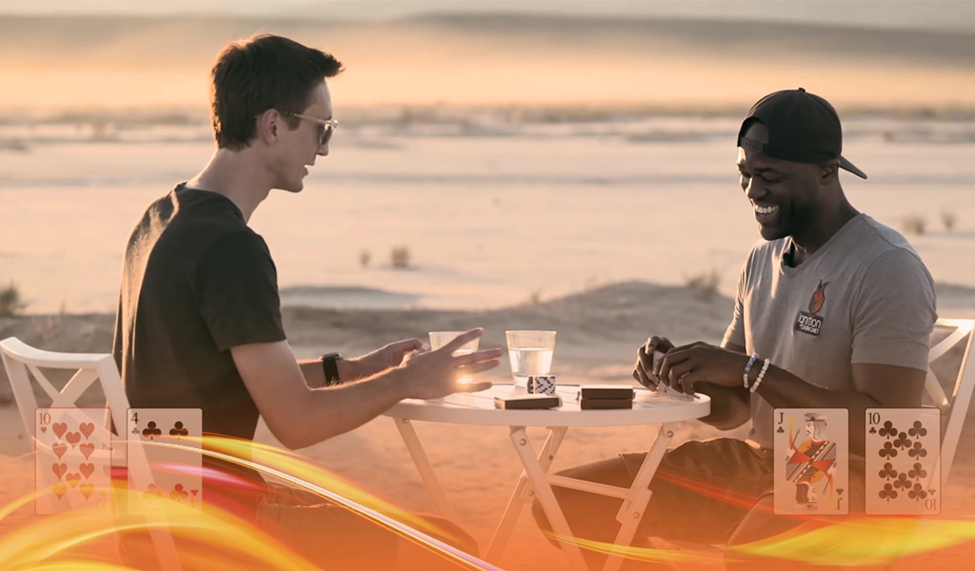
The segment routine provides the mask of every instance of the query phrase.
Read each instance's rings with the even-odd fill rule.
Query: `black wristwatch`
[[[337,362],[343,359],[339,353],[332,353],[325,354],[320,357],[323,367],[325,382],[325,386],[340,384],[340,380],[338,371]]]

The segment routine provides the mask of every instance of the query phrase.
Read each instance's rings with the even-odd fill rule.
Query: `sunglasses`
[[[319,145],[321,147],[326,147],[338,125],[338,120],[330,119],[327,120],[302,114],[285,111],[280,111],[281,113],[295,117],[299,119],[315,123],[321,126],[323,130],[320,136]]]

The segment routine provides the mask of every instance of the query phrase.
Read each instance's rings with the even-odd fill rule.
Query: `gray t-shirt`
[[[748,354],[756,353],[812,385],[835,390],[853,391],[852,363],[884,364],[926,370],[930,336],[937,318],[934,281],[916,252],[901,234],[861,213],[847,223],[816,252],[795,268],[783,264],[783,254],[791,250],[791,238],[759,242],[754,246],[740,276],[733,319],[725,334],[725,342],[745,347]],[[749,438],[768,450],[773,448],[773,408],[755,393],[751,397],[752,429]]]

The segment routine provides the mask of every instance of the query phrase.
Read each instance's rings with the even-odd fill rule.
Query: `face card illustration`
[[[110,509],[111,491],[111,435],[103,424],[108,408],[37,408],[35,412],[35,490],[37,494],[35,502],[35,512],[40,515],[85,511],[104,512]]]
[[[843,515],[848,513],[848,480],[849,476],[848,449],[849,436],[848,423],[848,411],[844,409],[774,409],[774,513],[779,514]]]
[[[128,468],[128,483],[130,492],[138,494],[141,500],[141,509],[160,509],[168,512],[201,512],[203,499],[202,486],[202,409],[131,408],[127,412]]]
[[[866,513],[873,515],[938,515],[941,509],[941,420],[940,409],[934,408],[890,409],[873,408],[866,411]]]

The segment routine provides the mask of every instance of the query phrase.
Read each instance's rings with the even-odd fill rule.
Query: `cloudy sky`
[[[386,18],[433,12],[523,12],[613,16],[661,16],[718,19],[739,19],[785,21],[877,27],[907,27],[958,30],[975,32],[975,0],[633,0],[164,0],[134,2],[127,0],[0,0],[0,14],[136,14],[213,13],[246,15],[307,16],[314,18]]]

